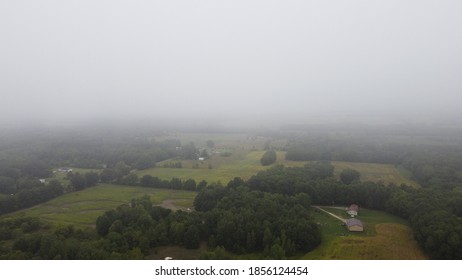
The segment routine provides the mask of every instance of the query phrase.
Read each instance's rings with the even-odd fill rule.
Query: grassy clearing
[[[376,182],[381,181],[386,184],[393,183],[397,185],[404,184],[416,187],[420,187],[418,183],[410,179],[410,172],[406,170],[402,167],[397,167],[391,164],[362,163],[350,162],[345,162],[335,161],[331,163],[335,166],[334,175],[338,177],[342,170],[350,168],[357,170],[361,175],[361,181],[372,181]]]
[[[76,192],[72,192],[31,208],[19,211],[7,216],[18,216],[23,215],[37,217],[53,223],[70,224],[78,226],[94,226],[97,217],[101,215],[105,212],[122,204],[127,203],[133,198],[140,197],[144,195],[150,195],[153,203],[159,205],[168,200],[173,209],[193,207],[193,202],[196,192],[149,188],[126,186],[122,186],[106,184],[101,185]]]
[[[137,172],[138,176],[143,176],[147,174],[168,180],[175,177],[185,180],[191,178],[197,181],[205,180],[210,183],[219,181],[226,184],[230,180],[236,177],[247,179],[258,172],[270,168],[261,166],[260,159],[264,153],[263,149],[266,143],[271,138],[250,136],[243,134],[186,133],[182,134],[176,134],[166,135],[156,140],[160,140],[172,138],[179,139],[183,144],[193,142],[199,149],[206,148],[206,140],[213,140],[215,144],[215,149],[208,149],[211,155],[210,159],[204,161],[175,159],[171,162],[181,162],[184,168],[163,168],[162,165],[170,161],[161,162],[158,167]],[[335,175],[338,176],[343,169],[350,168],[354,169],[360,172],[362,181],[381,181],[385,183],[405,184],[418,187],[418,184],[410,179],[411,174],[401,167],[388,164],[359,163],[334,161]],[[307,162],[291,161],[285,160],[285,152],[277,151],[277,164],[282,164],[289,167],[302,166]],[[271,145],[282,148],[285,144],[285,141],[272,141]],[[225,157],[221,155],[223,151],[230,152],[230,156]]]
[[[231,156],[225,157],[216,154],[212,155],[210,159],[204,161],[188,160],[172,160],[172,162],[181,161],[183,168],[166,168],[158,167],[136,172],[141,177],[147,174],[168,180],[175,177],[184,180],[191,178],[197,181],[205,180],[208,182],[219,182],[226,183],[236,177],[240,177],[246,180],[258,172],[266,169],[270,167],[261,165],[260,160],[265,151],[234,150]],[[410,175],[401,166],[399,169],[393,165],[389,164],[357,163],[332,161],[334,168],[334,175],[338,177],[342,170],[349,168],[354,169],[360,172],[362,181],[381,181],[386,184],[393,183],[398,185],[405,184],[418,187],[418,183],[410,179]],[[278,151],[276,164],[281,164],[288,167],[299,167],[305,165],[307,162],[293,161],[285,160],[285,152]],[[211,170],[208,165],[211,165]]]
[[[403,225],[408,226],[408,222],[403,219],[381,211],[360,208],[359,214],[356,218],[362,221],[366,230],[362,233],[350,233],[346,231],[349,234],[357,235],[362,236],[376,236],[377,234],[375,230],[376,225],[383,223],[388,223],[399,224]],[[344,207],[321,207],[325,210],[345,219],[351,218],[344,209],[346,206]]]
[[[238,151],[234,151],[231,156],[225,157],[218,155],[212,155],[211,158],[204,161],[180,160],[184,168],[153,168],[136,172],[141,177],[148,174],[163,179],[170,179],[175,177],[184,180],[191,178],[197,181],[205,180],[210,183],[219,181],[226,184],[235,177],[240,177],[246,180],[258,172],[269,168],[269,166],[262,166],[260,160],[265,151],[252,151],[242,150]],[[286,166],[304,166],[304,162],[285,161],[285,152],[277,152],[277,160],[275,164],[282,164]],[[199,166],[194,167],[195,163]],[[210,170],[209,163],[212,167]],[[177,160],[171,160],[174,162]]]
[[[358,218],[362,220],[365,225],[365,233],[349,233],[341,222],[318,210],[312,212],[321,227],[323,236],[322,244],[312,251],[301,257],[303,259],[338,259],[342,260],[351,259],[357,260],[370,259],[425,259],[427,258],[414,239],[412,231],[405,220],[380,211],[361,209]],[[326,207],[325,209],[339,216],[346,211]],[[346,214],[341,217],[347,217]]]

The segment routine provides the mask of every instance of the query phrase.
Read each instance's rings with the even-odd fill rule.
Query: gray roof
[[[353,218],[349,219],[346,220],[346,224],[348,227],[355,226],[359,226],[363,227],[363,225],[361,221],[357,219]]]

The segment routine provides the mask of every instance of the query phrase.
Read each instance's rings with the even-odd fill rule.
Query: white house
[[[356,216],[358,215],[359,207],[359,206],[355,204],[351,204],[346,210],[348,214],[352,217]]]

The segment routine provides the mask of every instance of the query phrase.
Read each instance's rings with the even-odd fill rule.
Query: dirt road
[[[325,210],[318,206],[311,206],[322,211],[341,221],[344,223],[346,223],[346,219],[344,219],[332,213]]]

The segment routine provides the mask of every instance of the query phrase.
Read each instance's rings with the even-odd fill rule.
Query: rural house
[[[355,204],[351,204],[346,210],[348,214],[352,217],[357,216],[359,211],[359,206]]]
[[[353,218],[349,219],[347,219],[345,223],[347,227],[348,231],[353,232],[362,232],[364,231],[364,227],[361,221],[357,219]]]
[[[72,172],[72,168],[64,167],[62,167],[58,169],[58,172],[65,173],[67,173]]]

